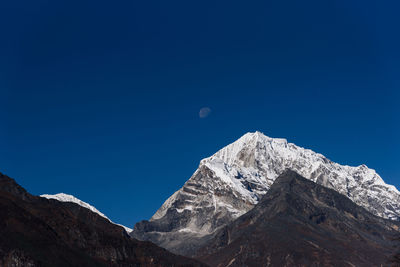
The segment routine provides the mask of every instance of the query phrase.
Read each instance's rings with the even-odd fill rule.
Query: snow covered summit
[[[292,170],[317,183],[333,189],[349,198],[375,215],[385,218],[396,220],[400,218],[400,193],[393,185],[387,185],[375,171],[364,165],[354,167],[341,165],[330,160],[324,156],[311,150],[300,147],[281,138],[270,138],[259,132],[246,134],[233,143],[223,148],[210,157],[201,160],[198,168],[189,180],[165,202],[147,223],[143,222],[136,225],[132,235],[138,238],[149,240],[174,251],[174,245],[173,241],[183,237],[207,235],[253,208],[262,196],[266,194],[275,179],[286,169]]]

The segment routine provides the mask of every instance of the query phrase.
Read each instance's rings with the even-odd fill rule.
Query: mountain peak
[[[108,219],[108,217],[102,213],[93,206],[75,197],[75,196],[63,193],[58,193],[56,194],[50,195],[52,194],[43,194],[39,196],[42,197],[49,199],[55,199],[62,202],[70,202],[75,203],[92,211],[107,219]]]
[[[298,179],[305,180],[306,180],[305,178],[301,176],[296,172],[290,169],[286,169],[275,179],[274,183],[271,187],[271,190],[273,186],[277,186],[281,184],[288,184]]]
[[[189,180],[162,205],[149,222],[141,222],[136,225],[133,234],[137,238],[152,241],[166,248],[178,253],[191,253],[179,244],[169,241],[172,239],[187,238],[195,236],[204,236],[209,234],[252,209],[269,190],[277,177],[285,171],[293,171],[313,182],[332,189],[345,196],[375,215],[385,218],[397,220],[400,216],[400,192],[393,186],[387,185],[377,173],[364,165],[353,167],[332,162],[323,155],[288,142],[282,138],[271,138],[260,132],[249,132],[244,135],[234,142],[224,147],[211,156],[200,161],[200,165]]]
[[[200,163],[215,159],[215,158],[219,158],[228,163],[232,163],[238,157],[240,152],[246,151],[253,152],[257,145],[257,143],[262,143],[271,142],[275,139],[269,137],[258,131],[254,132],[249,132],[245,134],[238,139],[234,142],[224,147],[210,157],[203,159]]]
[[[0,173],[0,266],[206,266],[197,261],[172,254],[165,250],[149,242],[143,242],[130,238],[121,227],[116,226],[106,219],[93,212],[74,203],[67,203],[55,200],[51,200],[31,195],[12,179]],[[56,197],[66,200],[77,200],[73,196],[57,193]]]
[[[242,139],[252,139],[256,141],[261,140],[268,139],[274,139],[270,137],[259,131],[254,131],[256,132],[248,132],[238,139],[236,142]]]
[[[199,259],[214,266],[261,266],[267,262],[272,266],[308,266],[313,264],[317,266],[379,266],[389,260],[396,249],[393,248],[399,243],[393,239],[398,233],[399,222],[386,220],[373,215],[344,196],[334,190],[324,187],[305,178],[291,170],[285,170],[275,181],[268,192],[252,210],[216,231],[211,237],[204,241],[200,247],[195,253]]]
[[[132,229],[117,223],[112,222],[108,217],[93,206],[75,197],[75,196],[63,193],[53,194],[55,195],[47,194],[43,194],[39,196],[41,197],[49,199],[53,199],[57,200],[61,202],[71,202],[79,205],[90,210],[95,213],[96,213],[106,219],[112,223],[120,226],[124,228],[127,233],[131,233]]]

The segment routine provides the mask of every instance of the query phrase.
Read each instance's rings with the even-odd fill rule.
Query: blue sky
[[[12,177],[33,194],[66,192],[92,204],[115,221],[130,226],[139,220],[149,218],[163,202],[187,180],[198,166],[199,161],[248,132],[258,130],[272,137],[283,137],[298,145],[312,149],[341,164],[356,165],[365,164],[379,173],[385,181],[400,187],[400,128],[399,124],[400,70],[399,4],[393,1],[242,1],[9,1],[1,4],[0,89],[2,104],[0,136],[0,171]],[[208,106],[212,111],[207,117],[199,118],[199,110]]]

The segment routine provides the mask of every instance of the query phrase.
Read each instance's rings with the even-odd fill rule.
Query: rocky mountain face
[[[33,196],[21,187],[12,179],[0,173],[0,266],[11,266],[15,267],[36,266],[177,266],[206,266],[198,261],[175,255],[149,242],[139,241],[130,237],[123,228],[112,223],[105,218],[90,210],[72,202],[65,202]]]
[[[212,236],[197,252],[198,258],[213,266],[351,266],[388,266],[393,258],[399,241],[394,241],[399,235],[400,222],[388,220],[375,216],[346,197],[333,190],[310,181],[291,171],[286,171],[276,179],[268,192],[254,208],[228,225],[216,231]]]
[[[322,155],[287,142],[286,139],[270,138],[259,132],[245,134],[235,142],[223,148],[211,157],[202,160],[198,168],[189,180],[163,204],[150,220],[137,223],[131,235],[141,240],[149,240],[173,252],[184,255],[191,255],[199,246],[201,241],[221,227],[226,225],[252,209],[268,191],[275,180],[286,169],[295,171],[304,177],[316,183],[332,189],[347,197],[373,214],[384,218],[396,220],[400,217],[400,192],[393,186],[385,184],[381,177],[373,170],[363,165],[357,167],[345,166],[333,162]]]

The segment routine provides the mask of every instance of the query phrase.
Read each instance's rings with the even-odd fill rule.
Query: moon
[[[199,113],[199,117],[201,118],[205,118],[209,116],[211,112],[211,109],[208,107],[204,107],[200,109]]]

